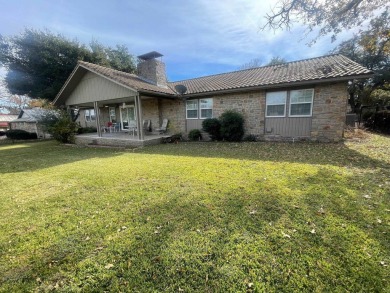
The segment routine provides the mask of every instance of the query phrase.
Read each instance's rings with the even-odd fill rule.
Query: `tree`
[[[239,70],[243,70],[248,69],[260,67],[263,65],[263,61],[261,59],[257,58],[251,60],[247,63],[246,63],[239,67]]]
[[[59,34],[55,34],[47,30],[42,31],[31,29],[25,29],[25,31],[19,35],[13,36],[6,38],[0,35],[0,65],[6,67],[8,71],[5,79],[7,87],[12,94],[24,95],[28,95],[33,98],[43,98],[52,101],[76,65],[78,60],[81,60],[109,67],[127,72],[135,72],[135,64],[134,57],[128,53],[127,48],[123,46],[119,46],[115,49],[101,45],[96,41],[92,41],[89,47],[82,44],[75,40],[70,40]]]
[[[276,57],[272,57],[270,61],[267,64],[267,66],[275,65],[279,65],[287,63],[287,62],[284,58],[277,56]]]
[[[246,63],[241,66],[240,66],[239,70],[243,70],[247,69],[256,68],[263,66],[267,66],[284,64],[287,62],[284,58],[277,56],[273,57],[272,57],[270,61],[264,65],[264,63],[258,58],[253,59],[247,63]]]
[[[321,1],[315,0],[281,0],[275,6],[270,13],[265,16],[267,22],[261,29],[265,29],[270,28],[275,30],[280,29],[285,29],[289,30],[291,26],[294,22],[301,22],[305,24],[308,33],[313,31],[314,29],[319,28],[318,37],[331,33],[333,42],[342,30],[361,26],[364,21],[373,17],[379,11],[384,8],[388,8],[390,5],[388,0],[325,0]]]
[[[376,73],[375,77],[369,80],[360,80],[350,81],[349,88],[350,97],[349,102],[353,111],[357,110],[361,104],[373,104],[378,102],[378,100],[388,100],[384,98],[390,89],[387,85],[390,83],[390,26],[389,9],[385,9],[378,17],[371,20],[368,29],[348,40],[343,42],[330,53],[339,53],[344,55],[370,69]]]

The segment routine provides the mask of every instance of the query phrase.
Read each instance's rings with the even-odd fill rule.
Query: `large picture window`
[[[280,91],[278,92],[268,92],[266,95],[266,117],[285,117],[286,105],[287,91]]]
[[[290,91],[290,107],[289,116],[293,117],[294,116],[311,116],[312,114],[312,107],[314,90],[312,89],[306,89],[302,90],[294,90]]]
[[[94,109],[88,109],[86,110],[85,111],[85,121],[89,122],[94,121],[96,120],[96,116],[95,111]]]
[[[212,118],[213,116],[213,99],[211,98],[208,98],[204,99],[186,100],[186,118],[189,119],[201,119]]]

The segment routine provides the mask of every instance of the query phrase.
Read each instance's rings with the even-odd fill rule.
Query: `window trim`
[[[266,95],[266,99],[265,116],[267,118],[282,118],[286,117],[286,110],[288,95],[289,92],[287,91],[275,91],[271,92],[267,92]],[[279,92],[285,93],[285,97],[284,104],[268,104],[267,99],[267,94],[270,93],[276,93]],[[267,114],[268,112],[267,110],[269,105],[275,106],[276,105],[284,105],[284,113],[281,117],[280,115],[276,116],[273,115],[271,116]]]
[[[307,88],[305,89],[290,90],[289,93],[289,115],[288,117],[296,118],[303,117],[312,117],[313,108],[314,94],[314,88]],[[306,90],[311,90],[312,93],[311,100],[310,114],[306,115],[292,115],[291,112],[291,105],[304,104],[310,104],[307,102],[291,103],[291,92],[298,91],[304,91]]]
[[[214,107],[214,103],[213,98],[202,98],[198,99],[192,99],[186,100],[186,119],[189,120],[202,120],[210,118],[210,117],[203,117],[202,114],[202,110],[211,110],[211,119],[212,118],[214,117],[214,113],[213,109]],[[211,108],[201,108],[201,100],[211,100]],[[196,109],[188,109],[187,104],[187,103],[191,101],[195,101],[197,105],[196,108]],[[188,117],[188,111],[190,110],[194,111],[196,110],[197,112],[197,113],[196,117]]]
[[[112,117],[115,117],[115,121],[117,121],[116,108],[114,107],[110,107],[108,108],[109,110],[109,118],[110,122],[114,122],[113,121]],[[111,111],[113,108],[115,115],[111,115]]]
[[[213,108],[214,104],[213,103],[213,99],[211,98],[201,98],[203,99],[199,99],[198,106],[199,104],[199,119],[206,119],[213,118]],[[201,103],[200,101],[202,100],[211,100],[211,108],[201,108]],[[211,115],[212,113],[211,117],[202,117],[202,110],[211,110]]]
[[[186,119],[190,120],[199,119],[199,99],[190,99],[192,100],[187,100],[186,103]],[[196,101],[197,105],[196,103],[196,109],[192,109],[188,109],[187,104],[189,101]],[[189,119],[188,114],[188,110],[194,111],[196,110],[197,112],[195,113],[197,113],[196,117],[190,117]]]
[[[95,109],[86,109],[85,112],[85,121],[87,122],[91,122],[96,121],[96,116]],[[94,115],[91,115],[91,111],[93,111]],[[93,120],[92,117],[95,117]]]

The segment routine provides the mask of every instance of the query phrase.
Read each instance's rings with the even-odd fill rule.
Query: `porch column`
[[[100,122],[100,114],[98,104],[98,102],[94,102],[94,107],[96,118],[96,125],[97,129],[98,137],[102,137],[102,134]]]
[[[143,140],[144,138],[144,133],[142,119],[142,105],[140,97],[138,93],[137,94],[135,97],[135,105],[137,116],[137,135],[139,140]]]

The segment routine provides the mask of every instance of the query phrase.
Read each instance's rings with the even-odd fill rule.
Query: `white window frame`
[[[85,112],[85,121],[87,122],[91,122],[96,121],[96,116],[95,109],[86,109]],[[92,117],[95,117],[93,120]],[[93,115],[90,114],[93,113]]]
[[[205,98],[203,99],[199,99],[198,106],[199,104],[199,113],[200,119],[204,119],[213,118],[213,99],[211,98]],[[206,100],[211,101],[211,108],[201,108],[201,101],[204,100],[202,101]],[[211,117],[203,117],[202,114],[202,110],[211,110]]]
[[[109,118],[110,122],[113,122],[113,119],[111,118],[115,117],[115,121],[117,122],[116,112],[116,108],[114,107],[110,107],[108,108],[109,110]],[[111,110],[113,110],[115,114],[116,115],[111,115]]]
[[[307,89],[291,90],[289,93],[289,117],[312,117],[313,107],[314,93],[314,89],[312,88],[308,88],[310,89]],[[311,100],[310,104],[311,102],[310,114],[304,115],[292,115],[291,112],[291,105],[304,104],[309,104],[308,102],[304,102],[292,103],[291,97],[291,93],[293,92],[302,91],[307,91],[311,90],[312,93]]]
[[[266,106],[265,113],[266,117],[273,118],[271,117],[281,118],[286,117],[286,110],[287,100],[288,92],[286,91],[279,91],[275,92],[267,92],[266,95]],[[270,105],[271,106],[279,105],[283,105],[283,104],[278,103],[274,103],[270,104],[268,102],[267,95],[272,93],[284,93],[285,95],[284,103],[284,114],[282,115],[268,115],[268,106]]]
[[[190,99],[192,100],[187,100],[186,103],[186,119],[192,120],[194,119],[198,119],[199,117],[199,100],[197,99]],[[187,103],[189,102],[195,102],[197,103],[196,108],[196,109],[188,109],[188,105]],[[197,113],[196,117],[190,117],[189,119],[188,115],[188,111],[191,110],[189,111],[194,111],[196,110],[197,112]]]

